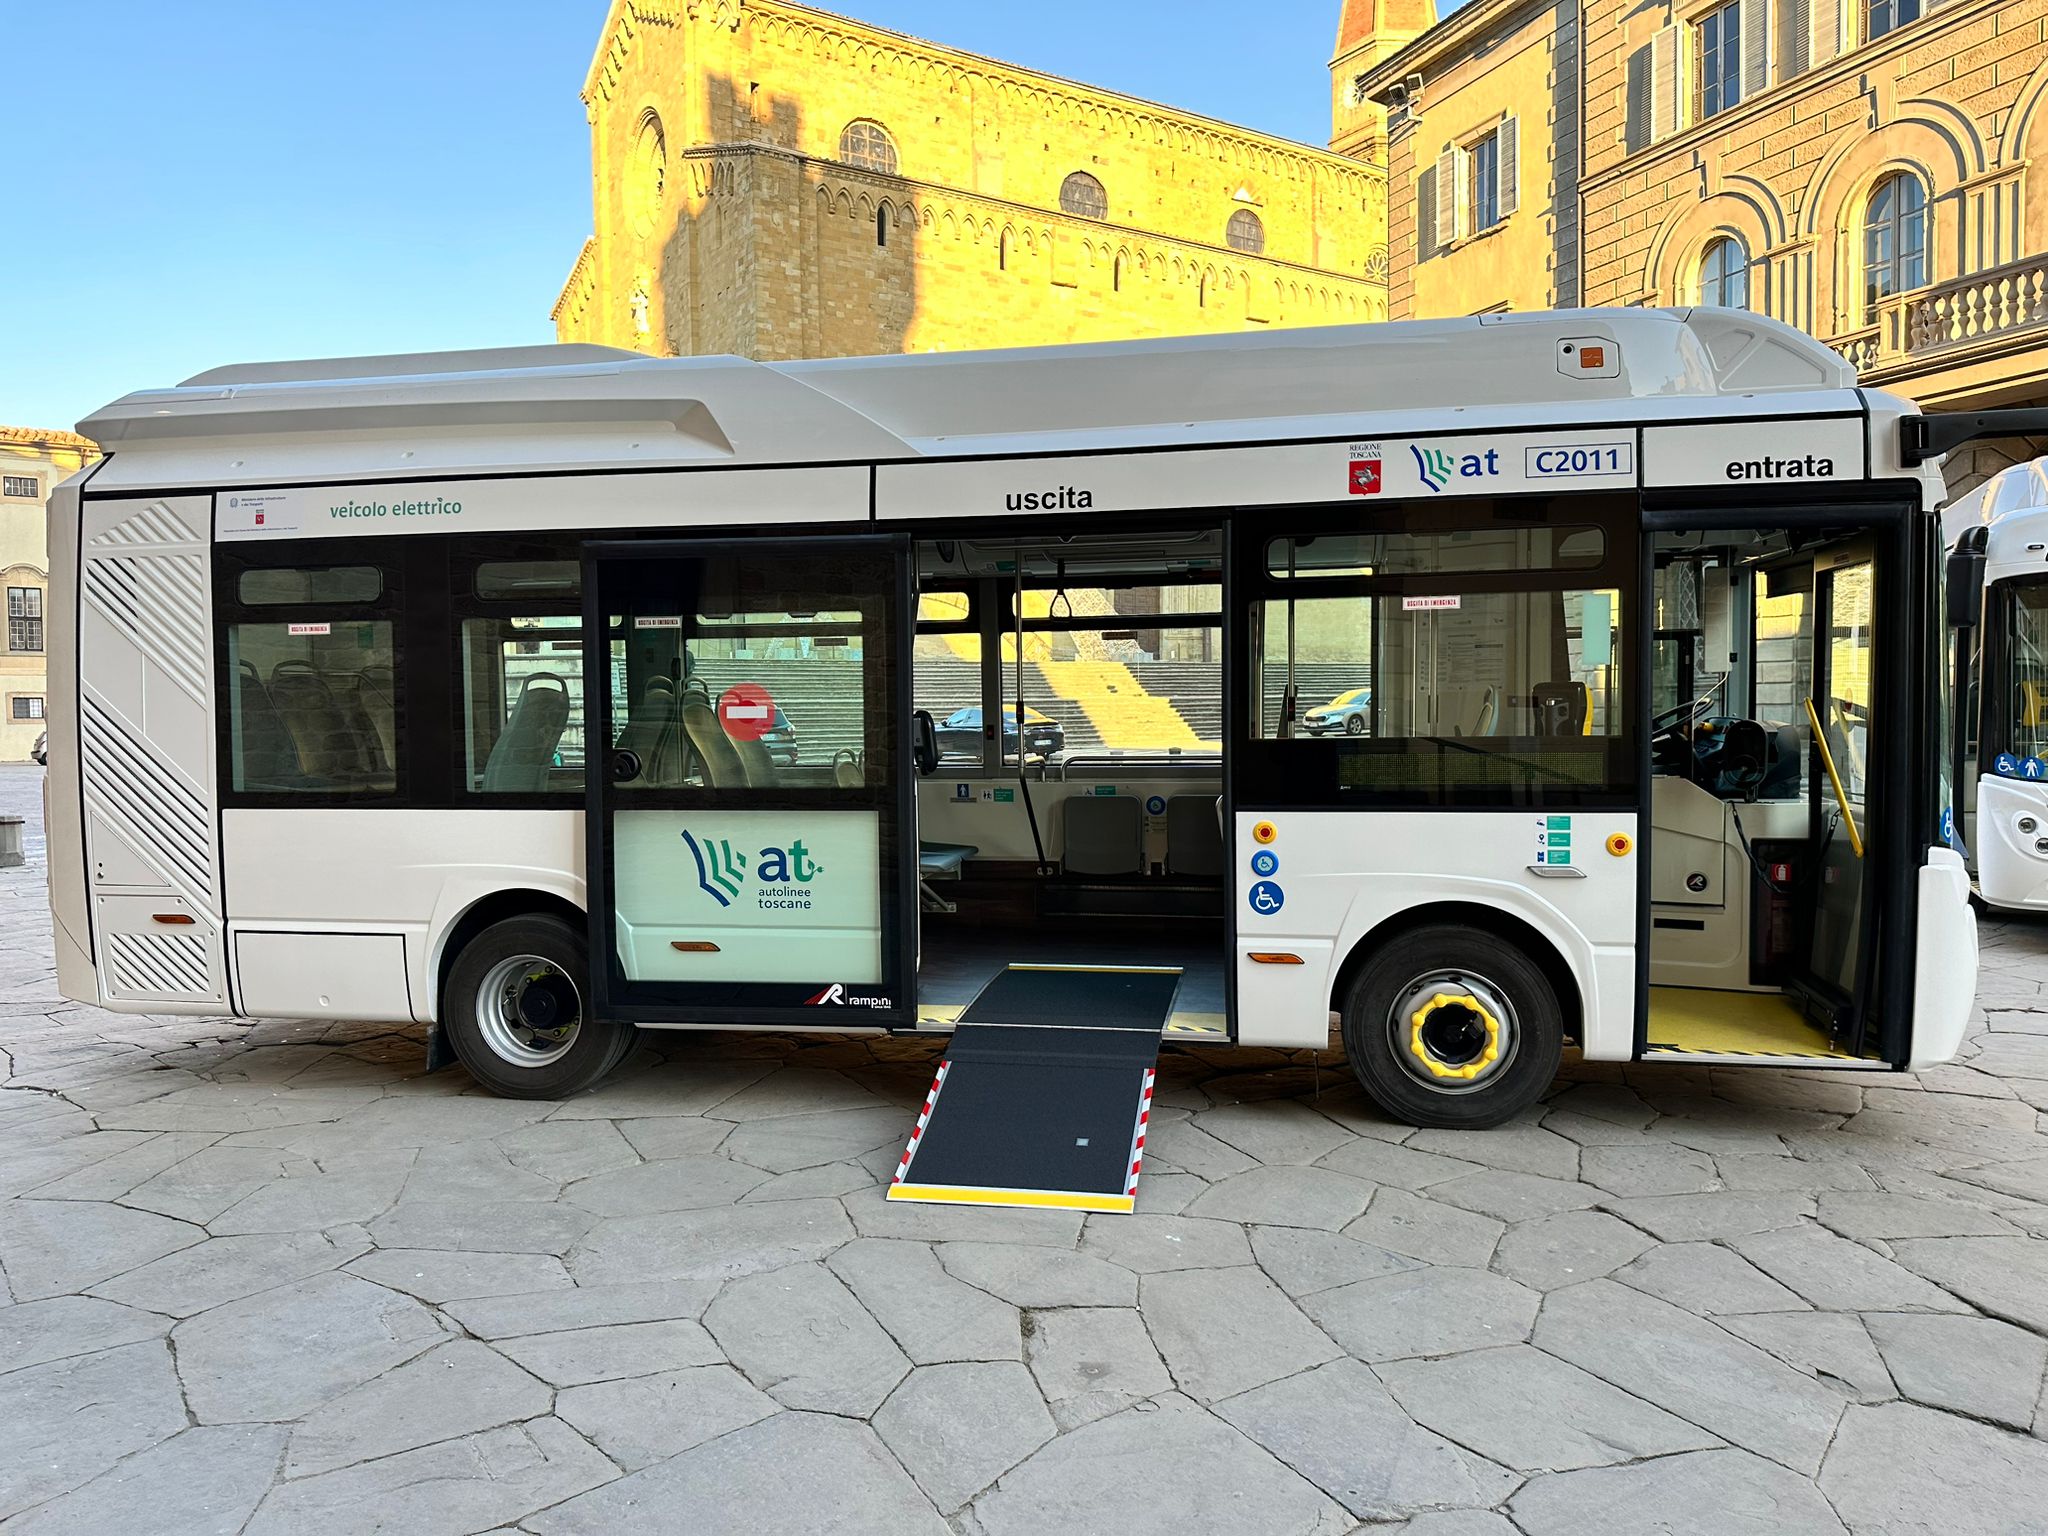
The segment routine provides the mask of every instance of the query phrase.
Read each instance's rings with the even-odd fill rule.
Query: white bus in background
[[[1748,312],[1627,309],[1002,352],[767,364],[566,347],[233,367],[120,399],[81,425],[108,453],[53,500],[50,878],[63,991],[114,1010],[412,1021],[498,1093],[561,1096],[597,1082],[648,1028],[944,1030],[991,974],[1014,962],[1172,965],[1181,977],[1166,1037],[1210,1046],[1343,1047],[1365,1087],[1404,1121],[1493,1125],[1545,1091],[1567,1046],[1588,1057],[1895,1070],[1952,1054],[1974,994],[1975,938],[1940,760],[1940,487],[1923,419],[1806,336]]]
[[[1988,906],[2048,913],[2048,459],[2012,465],[1952,505],[1943,518],[1952,546],[1949,603],[1957,621],[1954,776],[1964,798],[1961,837],[1979,893]]]

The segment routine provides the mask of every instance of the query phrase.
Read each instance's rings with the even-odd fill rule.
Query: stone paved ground
[[[1915,1077],[1578,1067],[1522,1122],[1492,1133],[1413,1132],[1375,1115],[1337,1064],[1269,1053],[1170,1055],[1137,1217],[886,1206],[880,1193],[929,1075],[931,1045],[792,1036],[669,1037],[595,1093],[562,1105],[487,1098],[458,1069],[427,1077],[417,1030],[116,1017],[56,997],[35,827],[30,867],[0,874],[0,1182],[0,1527],[10,1536],[114,1532],[715,1532],[1336,1532],[1403,1521],[1415,1533],[2048,1530],[2048,928],[1987,924],[1980,1017],[1961,1064]],[[0,769],[0,812],[31,808],[40,774]]]

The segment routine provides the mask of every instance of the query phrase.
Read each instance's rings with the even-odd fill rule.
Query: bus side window
[[[587,752],[583,704],[583,641],[580,608],[580,565],[572,559],[486,560],[475,567],[471,594],[462,599],[458,657],[463,705],[463,787],[470,794],[580,794]]]
[[[236,793],[385,798],[396,793],[400,750],[396,694],[397,660],[393,618],[395,596],[382,568],[364,564],[240,568],[225,604],[229,785]]]

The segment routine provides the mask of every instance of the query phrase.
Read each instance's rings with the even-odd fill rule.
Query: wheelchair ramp
[[[1130,1212],[1134,1205],[1160,1041],[1180,980],[1180,968],[1012,965],[992,979],[963,1011],[889,1189],[888,1200]]]

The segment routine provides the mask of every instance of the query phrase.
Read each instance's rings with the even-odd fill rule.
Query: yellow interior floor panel
[[[1850,1060],[1858,1059],[1836,1045],[1825,1032],[1806,1020],[1795,1004],[1780,994],[1669,987],[1650,988],[1647,1056],[1698,1054]]]

